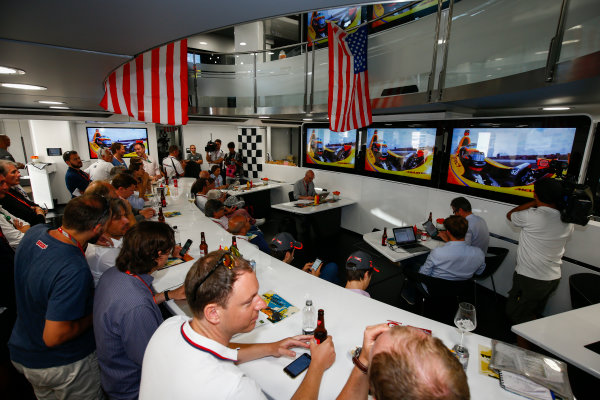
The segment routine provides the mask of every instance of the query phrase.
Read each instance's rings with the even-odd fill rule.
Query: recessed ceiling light
[[[18,75],[22,75],[26,73],[24,72],[26,71],[18,69],[10,67],[2,66],[0,66],[0,74]]]
[[[303,121],[311,121],[314,119],[310,118],[303,118]]]
[[[64,104],[64,102],[54,101],[36,101],[41,104],[58,105]]]
[[[207,45],[208,43],[204,41],[199,42],[200,45]]]
[[[562,45],[564,45],[577,43],[581,40],[575,39],[573,40],[567,40],[562,42]]]
[[[555,106],[553,107],[543,107],[542,110],[547,111],[559,111],[570,110],[571,108],[572,107],[559,106]]]
[[[241,46],[245,46],[248,44],[245,42],[240,42],[239,45]]]
[[[69,107],[63,106],[51,106],[48,108],[55,109],[69,109]]]
[[[270,116],[259,116],[260,119],[266,119],[270,118]]]
[[[273,52],[268,52],[269,56],[270,55],[276,54]]]
[[[31,85],[25,84],[5,83],[1,83],[1,86],[9,88],[25,90],[47,90],[47,88],[42,86]]]

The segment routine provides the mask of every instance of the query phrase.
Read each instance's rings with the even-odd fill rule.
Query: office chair
[[[486,267],[482,274],[478,275],[474,275],[471,279],[473,283],[474,297],[475,307],[477,304],[477,299],[476,295],[477,287],[477,282],[485,280],[489,277],[491,280],[494,292],[495,299],[497,302],[497,293],[494,280],[493,275],[498,269],[508,254],[509,250],[505,248],[495,247],[489,247],[485,259]]]
[[[290,192],[288,192],[289,201],[291,202],[295,201],[294,194],[293,190],[292,192],[291,190]]]

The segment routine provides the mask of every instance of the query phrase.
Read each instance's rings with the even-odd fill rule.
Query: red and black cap
[[[278,251],[287,251],[293,249],[302,249],[303,246],[301,242],[296,241],[290,233],[286,232],[282,232],[275,235],[271,242],[271,247]]]
[[[351,270],[367,270],[372,269],[377,272],[381,272],[373,265],[372,257],[367,253],[359,250],[352,253],[348,258],[346,262],[346,269]]]

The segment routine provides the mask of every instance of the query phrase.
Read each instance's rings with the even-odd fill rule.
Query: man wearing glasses
[[[11,359],[17,370],[25,375],[32,385],[37,398],[71,398],[100,399],[104,398],[101,386],[92,328],[92,311],[94,288],[92,276],[84,255],[84,247],[88,243],[94,243],[99,239],[111,217],[110,207],[107,200],[100,196],[85,195],[71,200],[65,208],[61,228],[49,231],[47,226],[41,224],[31,228],[22,240],[15,257],[15,288],[18,317],[8,344]]]
[[[450,204],[454,214],[465,218],[468,222],[468,229],[465,238],[466,245],[471,245],[480,248],[486,255],[489,245],[489,230],[486,221],[482,218],[472,213],[472,208],[470,203],[465,197],[457,197],[452,200]],[[447,242],[450,240],[447,231],[440,231],[439,234],[440,238]]]
[[[198,398],[199,393],[205,398],[223,399],[227,398],[266,399],[265,395],[254,380],[246,376],[236,365],[245,362],[265,357],[296,356],[291,347],[310,348],[312,359],[303,381],[292,398],[317,399],[323,372],[332,365],[335,359],[335,352],[331,337],[318,345],[312,336],[296,336],[272,343],[248,344],[230,343],[232,335],[253,330],[260,310],[267,306],[258,293],[259,286],[255,274],[247,261],[224,251],[214,251],[195,263],[188,273],[185,281],[186,299],[193,315],[191,320],[182,316],[171,317],[161,325],[150,340],[144,357],[140,395],[140,400],[173,398],[182,399]]]

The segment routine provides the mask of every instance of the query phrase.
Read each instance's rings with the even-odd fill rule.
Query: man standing
[[[113,156],[110,149],[100,147],[97,153],[99,158],[97,162],[91,165],[86,171],[92,181],[99,180],[103,180],[108,181],[110,177],[110,172],[114,166],[112,163]]]
[[[14,162],[15,162],[15,160],[12,155],[8,152],[7,148],[9,147],[11,143],[10,138],[6,135],[0,135],[0,160],[8,160]],[[17,169],[21,169],[25,168],[24,164],[20,163],[17,163]]]
[[[451,206],[454,214],[465,218],[468,222],[468,229],[465,238],[465,243],[480,248],[486,255],[489,245],[489,231],[486,223],[484,219],[472,213],[472,208],[470,203],[465,197],[457,197],[451,201]],[[444,241],[448,241],[449,239],[445,231],[441,231],[439,234]]]
[[[367,327],[364,334],[363,345],[358,355],[353,358],[354,367],[348,380],[337,400],[366,399],[370,389],[374,399],[390,399],[403,398],[415,400],[466,400],[470,398],[469,388],[465,371],[457,359],[443,343],[440,339],[431,336],[416,328],[399,326],[390,327],[386,324]]]
[[[243,176],[243,160],[241,152],[235,152],[235,146],[234,142],[229,142],[227,146],[229,151],[224,158],[224,163],[226,171],[226,183],[229,184],[236,180],[240,180]]]
[[[165,321],[154,334],[148,345],[144,358],[140,391],[140,400],[175,398],[184,400],[198,397],[199,389],[203,398],[226,399],[266,399],[265,395],[255,381],[245,375],[236,365],[264,357],[296,356],[291,347],[310,348],[312,360],[304,378],[292,399],[317,399],[323,372],[330,367],[336,358],[331,336],[319,345],[311,336],[296,336],[272,343],[248,344],[230,343],[232,335],[253,330],[260,311],[266,305],[258,293],[259,286],[256,276],[248,262],[225,251],[215,251],[198,260],[186,275],[185,290],[187,301],[193,315],[190,321],[188,317],[176,316]]]
[[[216,150],[211,152],[207,152],[207,162],[210,164],[215,164],[219,166],[220,167],[222,167],[222,163],[225,155],[224,153],[221,149],[221,145],[222,143],[220,139],[216,139],[214,143],[216,144]]]
[[[102,235],[105,225],[111,216],[108,201],[100,196],[85,195],[71,200],[65,207],[62,226],[54,231],[43,225],[32,227],[22,241],[15,256],[15,284],[18,316],[8,345],[13,364],[30,381],[38,398],[103,398],[92,330],[93,280],[82,249],[88,242],[93,243]]]
[[[136,154],[143,162],[143,166],[144,170],[153,180],[158,180],[161,176],[160,169],[157,162],[152,158],[146,154],[145,147],[144,143],[136,143],[134,146],[134,150]]]
[[[126,149],[121,143],[115,142],[111,145],[110,149],[113,154],[112,164],[115,166],[120,166],[126,168],[127,168],[127,164],[125,162],[123,158],[126,152]]]
[[[38,224],[45,223],[45,211],[32,201],[20,187],[20,173],[17,168],[17,164],[6,160],[0,160],[0,174],[4,175],[8,188],[5,192],[5,196],[0,199],[0,203],[5,210],[16,217],[25,221],[32,226]]]
[[[561,221],[558,206],[561,200],[562,186],[560,182],[552,179],[541,179],[534,184],[534,200],[514,208],[507,213],[507,218],[516,226],[521,228],[517,253],[517,263],[513,277],[513,285],[509,293],[506,306],[506,310],[510,319],[514,324],[518,324],[536,319],[543,311],[549,297],[559,284],[561,273],[562,256],[565,250],[566,243],[574,229],[573,224],[568,224]]]
[[[176,145],[171,145],[169,148],[169,156],[163,159],[162,163],[166,176],[170,178],[178,178],[184,176],[184,170],[181,164],[178,159],[179,153],[179,147]]]
[[[63,159],[69,167],[65,176],[65,180],[67,188],[72,197],[73,198],[82,195],[89,184],[91,180],[88,174],[81,170],[83,164],[77,152],[75,151],[68,151],[63,154]]]
[[[294,198],[297,200],[312,200],[316,194],[313,181],[315,176],[314,172],[312,170],[308,170],[306,173],[304,178],[299,180],[294,184],[293,191]]]
[[[190,144],[190,153],[187,158],[188,161],[196,162],[199,166],[203,163],[203,159],[201,154],[196,152],[196,146],[192,144],[191,146]]]

